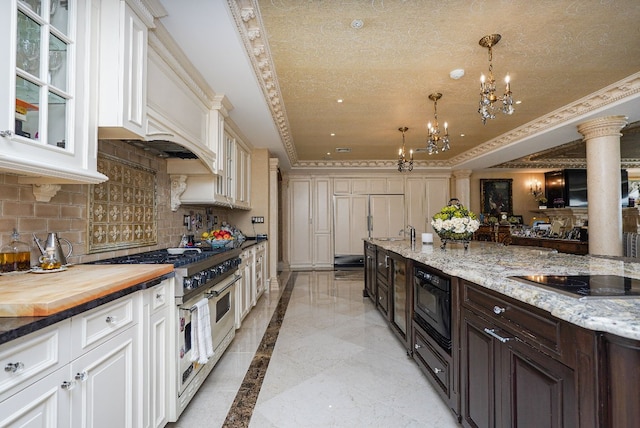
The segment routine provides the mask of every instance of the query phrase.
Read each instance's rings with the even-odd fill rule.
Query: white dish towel
[[[208,359],[214,355],[211,328],[209,307],[207,298],[203,298],[194,305],[194,309],[191,315],[191,347],[191,361],[196,361],[201,364],[207,363]]]

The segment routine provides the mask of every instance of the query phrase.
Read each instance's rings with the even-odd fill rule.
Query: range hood
[[[194,159],[199,158],[194,152],[183,146],[174,142],[166,140],[152,140],[148,141],[138,140],[122,140],[125,142],[158,157],[163,158]]]

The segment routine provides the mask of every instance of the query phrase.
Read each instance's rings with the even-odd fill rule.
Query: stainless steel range
[[[241,277],[238,272],[240,248],[228,250],[199,251],[195,250],[186,251],[182,254],[169,254],[166,249],[97,261],[96,264],[173,264],[175,273],[174,284],[174,296],[176,305],[172,307],[169,317],[171,330],[168,349],[170,378],[169,385],[173,399],[169,404],[169,421],[175,422],[193,397],[235,336],[234,322],[235,318],[235,284]],[[192,316],[196,303],[207,298],[214,354],[204,365],[192,360]]]

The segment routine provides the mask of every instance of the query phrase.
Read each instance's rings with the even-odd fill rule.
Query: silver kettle
[[[44,246],[39,238],[33,233],[34,240],[40,251],[42,255],[46,255],[48,249],[54,249],[55,258],[59,261],[62,266],[68,265],[67,258],[71,256],[73,249],[71,242],[67,239],[58,237],[55,232],[49,233]],[[68,245],[68,251],[66,255],[63,251],[60,241],[62,241]]]

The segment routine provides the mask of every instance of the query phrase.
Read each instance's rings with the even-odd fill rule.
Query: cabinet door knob
[[[414,346],[415,349],[418,350],[422,348],[423,347],[419,344],[417,342]]]
[[[65,381],[60,385],[61,389],[66,390],[70,390],[74,387],[75,383],[73,382]]]
[[[504,308],[500,307],[496,305],[493,309],[493,312],[498,315],[505,312],[507,310]]]
[[[74,378],[77,381],[81,381],[81,382],[86,380],[88,376],[88,374],[86,371],[82,371],[77,373]]]
[[[438,368],[434,367],[433,370],[433,372],[437,374],[443,371],[443,369]]]
[[[112,324],[116,322],[116,317],[114,316],[108,316],[105,318],[105,322],[109,324]]]
[[[18,362],[14,363],[7,363],[4,368],[4,371],[7,372],[11,373],[15,373],[24,369],[24,364],[21,362]]]
[[[3,130],[5,131],[0,131],[0,137],[11,137],[13,135],[13,131],[9,130]]]

